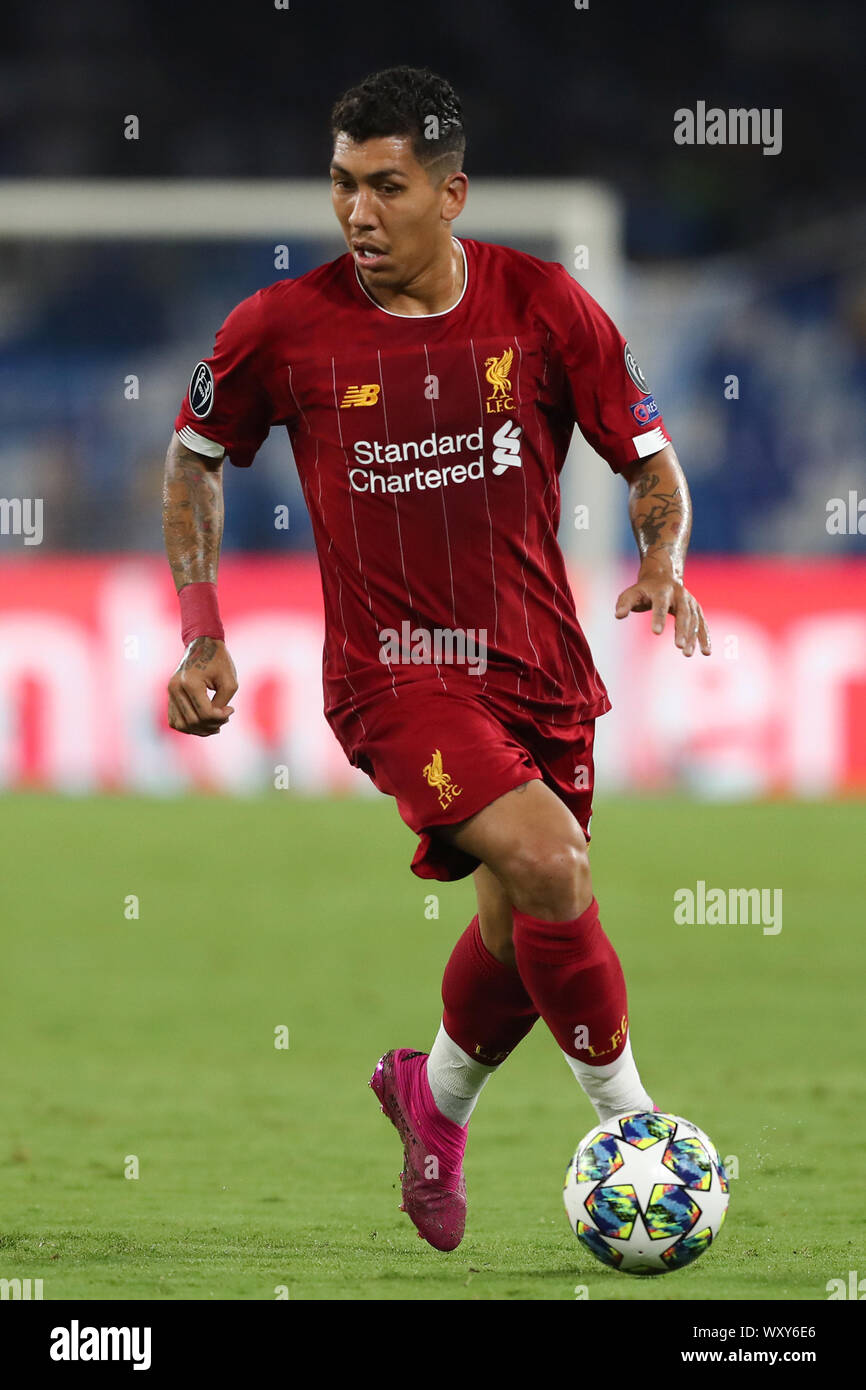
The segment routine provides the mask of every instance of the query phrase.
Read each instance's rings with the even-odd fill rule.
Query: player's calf
[[[456,829],[456,845],[482,859],[512,903],[512,945],[519,979],[532,1005],[553,1033],[568,1063],[600,1117],[625,1108],[648,1109],[654,1104],[641,1083],[630,1051],[626,985],[617,953],[602,927],[592,887],[585,836],[569,809],[542,783],[536,780],[502,797]],[[488,890],[486,898],[495,910],[497,900]],[[483,910],[486,896],[479,893],[479,907]],[[489,918],[502,929],[495,913]]]

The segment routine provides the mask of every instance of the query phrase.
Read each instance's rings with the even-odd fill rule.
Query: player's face
[[[348,246],[361,272],[372,286],[397,286],[407,283],[432,260],[443,237],[450,243],[450,223],[465,203],[466,176],[453,173],[434,183],[414,155],[409,137],[380,137],[357,144],[342,132],[336,136],[331,167],[332,202]]]

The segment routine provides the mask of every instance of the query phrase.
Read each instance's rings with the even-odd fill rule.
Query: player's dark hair
[[[342,132],[357,144],[372,138],[399,136],[410,137],[415,158],[426,167],[428,175],[434,181],[450,171],[461,170],[466,144],[461,104],[450,82],[428,70],[401,65],[370,74],[338,99],[331,112],[331,132],[333,137]]]

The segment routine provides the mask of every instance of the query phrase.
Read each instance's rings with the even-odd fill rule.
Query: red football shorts
[[[595,721],[553,726],[507,707],[490,695],[445,691],[439,682],[424,681],[399,687],[396,699],[390,693],[364,708],[363,718],[366,731],[347,752],[351,762],[367,773],[378,789],[394,797],[403,820],[421,839],[410,866],[418,878],[448,881],[466,877],[478,867],[480,860],[456,848],[436,832],[438,827],[464,821],[505,793],[531,780],[542,779],[574,814],[588,842],[594,775],[592,755]]]

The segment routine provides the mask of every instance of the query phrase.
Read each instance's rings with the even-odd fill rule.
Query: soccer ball
[[[602,1262],[624,1272],[639,1275],[658,1274],[687,1265],[703,1253],[720,1232],[728,1208],[729,1190],[727,1175],[713,1143],[696,1125],[678,1116],[656,1112],[626,1112],[596,1126],[583,1138],[569,1163],[564,1181],[564,1202],[571,1227],[578,1240]]]

